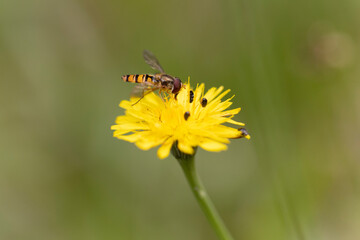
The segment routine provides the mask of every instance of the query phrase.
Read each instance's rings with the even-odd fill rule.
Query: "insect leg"
[[[140,98],[134,103],[131,105],[133,106],[139,102],[141,100],[148,94],[154,91],[155,90],[157,89],[155,88],[150,88],[146,89],[142,89],[142,93]]]

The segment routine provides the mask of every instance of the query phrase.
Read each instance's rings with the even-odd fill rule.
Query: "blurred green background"
[[[156,149],[145,152],[126,142],[113,138],[110,128],[117,116],[123,113],[117,104],[123,99],[127,99],[133,85],[121,81],[121,74],[154,73],[142,60],[142,49],[148,49],[154,52],[167,72],[186,80],[190,75],[192,84],[205,82],[207,88],[223,85],[235,94],[234,107],[243,107],[236,119],[246,123],[252,140],[233,140],[227,152],[211,153],[199,150],[197,154],[198,169],[215,204],[236,239],[282,239],[351,240],[360,239],[360,123],[359,19],[360,2],[356,0],[268,1],[263,0],[135,1],[65,0],[5,0],[0,3],[0,239],[49,239],[90,240],[105,239],[208,240],[216,237],[191,194],[180,168],[172,156],[161,162],[156,156]]]

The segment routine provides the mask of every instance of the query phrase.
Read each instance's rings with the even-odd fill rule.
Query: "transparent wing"
[[[154,91],[158,89],[159,89],[159,87],[155,85],[145,82],[143,83],[137,84],[133,89],[131,93],[131,97],[140,98],[142,98],[149,93]]]
[[[144,50],[143,52],[143,56],[145,60],[145,62],[149,65],[155,70],[157,70],[161,72],[162,73],[164,73],[164,71],[156,57],[149,51],[148,50]]]

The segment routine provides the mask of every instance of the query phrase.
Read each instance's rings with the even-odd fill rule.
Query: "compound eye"
[[[179,92],[182,86],[182,83],[180,79],[178,78],[174,78],[174,82],[173,83],[174,87],[173,88],[172,93],[175,94]]]

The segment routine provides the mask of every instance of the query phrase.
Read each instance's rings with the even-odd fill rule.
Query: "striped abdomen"
[[[149,82],[156,82],[155,77],[154,75],[142,74],[138,75],[123,75],[122,77],[123,81],[128,82],[138,83]]]

